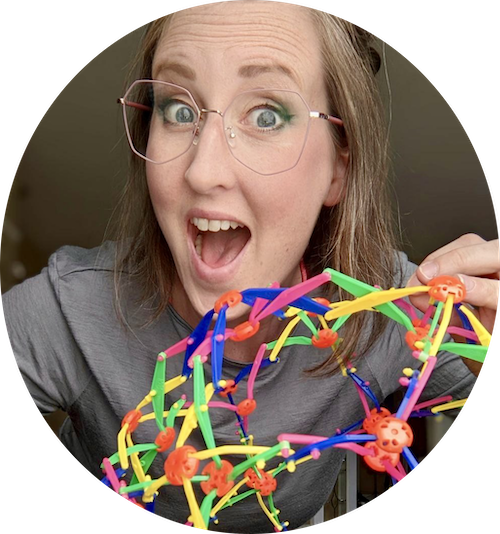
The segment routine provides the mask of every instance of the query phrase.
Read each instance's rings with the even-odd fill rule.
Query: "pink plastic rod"
[[[255,301],[249,316],[249,322],[252,323],[257,315],[261,312],[265,305],[269,302],[267,299],[262,298],[258,297]],[[270,288],[279,288],[279,283],[275,282],[270,285]]]
[[[185,338],[169,348],[167,352],[167,350],[162,351],[166,354],[167,358],[169,358],[177,354],[186,350],[187,344],[189,337]]]
[[[119,493],[120,487],[120,483],[117,476],[115,471],[110,462],[108,458],[104,458],[103,463],[105,473],[111,485],[115,492]]]
[[[427,407],[444,403],[452,400],[453,397],[450,395],[446,396],[434,399],[415,405],[414,410],[418,410],[423,409]]]
[[[319,436],[315,436],[300,434],[295,434],[283,433],[277,436],[278,442],[287,441],[291,443],[300,444],[313,444],[328,439],[327,437]]]
[[[451,326],[447,328],[447,332],[450,334],[454,334],[459,335],[468,339],[478,342],[478,338],[476,334],[475,333],[463,328],[452,326]]]
[[[276,311],[324,284],[331,281],[331,276],[327,273],[322,273],[314,277],[285,290],[256,317],[256,320],[259,321]]]
[[[211,336],[213,335],[213,331],[209,331],[205,339],[199,346],[195,353],[192,354],[188,360],[188,367],[193,368],[194,363],[193,363],[195,355],[206,356],[211,352],[212,345],[211,344]],[[227,340],[230,336],[234,335],[234,329],[227,329],[224,333],[224,339]]]
[[[266,343],[262,343],[260,347],[254,360],[249,376],[247,386],[247,399],[253,399],[253,389],[256,377],[262,361],[264,354],[266,350]]]
[[[405,475],[398,470],[391,464],[389,460],[385,459],[382,459],[381,462],[384,466],[385,467],[388,474],[392,477],[398,481],[400,481]]]
[[[354,384],[356,388],[367,417],[370,417],[370,410],[364,393],[360,386],[357,385],[359,384],[354,383]]]
[[[350,450],[361,456],[372,456],[375,454],[374,449],[369,447],[367,448],[351,442],[352,443],[341,443],[334,445],[335,448],[339,448],[346,449]]]
[[[427,361],[427,365],[424,371],[421,375],[409,399],[406,407],[401,416],[402,420],[406,421],[410,415],[424,388],[435,366],[437,359],[435,356],[429,356]]]

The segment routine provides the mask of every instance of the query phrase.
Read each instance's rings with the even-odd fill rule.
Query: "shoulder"
[[[48,262],[47,271],[48,278],[57,296],[62,297],[61,292],[65,290],[70,292],[74,295],[81,291],[87,292],[98,287],[106,293],[112,288],[115,259],[115,244],[111,242],[106,242],[98,247],[89,249],[73,246],[64,246],[51,255]]]
[[[49,257],[48,267],[49,273],[60,278],[64,278],[73,275],[90,271],[97,272],[107,272],[112,273],[114,269],[115,255],[115,243],[111,242],[106,242],[100,246],[90,249],[73,246],[65,246],[59,249]]]
[[[81,312],[82,308],[91,304],[112,300],[113,291],[114,249],[114,243],[108,242],[99,247],[88,249],[71,246],[62,247],[50,256],[47,267],[39,274],[14,287],[3,295],[3,300],[5,315],[18,318],[15,323],[19,323],[19,317],[44,318],[45,322],[49,316],[54,320],[62,311],[65,316],[74,306]]]
[[[394,287],[405,287],[408,281],[411,276],[415,271],[417,269],[417,265],[410,261],[408,257],[404,252],[400,251],[394,251]]]

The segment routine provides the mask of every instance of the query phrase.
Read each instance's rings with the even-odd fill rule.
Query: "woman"
[[[386,174],[385,137],[373,80],[373,61],[365,33],[342,21],[297,7],[257,2],[239,2],[196,8],[152,24],[144,43],[140,80],[153,79],[136,85],[163,98],[158,117],[150,117],[151,128],[147,142],[139,136],[148,131],[136,116],[128,124],[135,154],[135,170],[123,203],[126,222],[135,225],[135,232],[123,227],[114,284],[112,279],[114,246],[109,244],[98,251],[62,250],[52,258],[48,271],[5,296],[5,308],[11,339],[29,389],[43,412],[63,407],[71,417],[63,432],[63,440],[85,466],[99,475],[100,460],[112,453],[121,418],[149,387],[156,352],[186,336],[202,316],[227,289],[265,286],[274,280],[287,287],[330,266],[362,280],[387,287],[406,283],[413,269],[402,257],[395,257],[383,190]],[[256,389],[260,408],[254,431],[264,445],[283,430],[326,435],[359,419],[358,402],[335,369],[335,360],[324,362],[323,352],[313,350],[303,362],[291,348],[284,362],[264,373]],[[460,274],[469,285],[467,301],[480,308],[481,319],[491,329],[499,283],[481,276],[499,272],[497,245],[468,235],[429,256],[415,275],[422,283],[441,273]],[[402,367],[415,363],[403,353],[393,326],[376,320],[372,326],[360,320],[344,331],[343,357],[358,350],[360,376],[369,379],[381,400],[394,390]],[[321,462],[309,462],[300,473],[304,490],[297,495],[293,476],[279,484],[282,514],[294,528],[306,522],[326,499],[340,467],[341,455],[332,450],[322,456]],[[474,381],[460,359],[443,357],[429,393],[466,396]],[[269,321],[247,345],[227,347],[227,371],[234,374],[255,355],[257,345],[278,336],[280,325]],[[197,112],[203,112],[199,131],[171,153],[161,137],[152,135],[154,120],[174,123],[179,129],[192,124]],[[258,514],[249,526],[246,517],[254,511],[249,503],[221,513],[219,529],[231,531],[269,531],[266,518]],[[188,514],[182,493],[167,487],[166,498],[158,503],[158,513],[182,522]],[[232,439],[234,420],[215,412],[212,422],[221,441]],[[266,142],[244,137],[245,128],[256,124]],[[115,285],[118,291],[116,311],[131,331],[119,330],[113,303]],[[227,119],[246,109],[242,129]],[[330,115],[332,119],[303,119],[311,110]],[[179,375],[179,363],[172,358],[168,374]],[[26,310],[27,293],[36,294],[36,303]],[[239,322],[244,311],[236,309],[230,320]],[[279,141],[288,129],[301,133]],[[304,377],[303,371],[315,368],[317,377]],[[129,215],[133,204],[139,210],[138,220]],[[280,405],[274,411],[278,386]],[[137,440],[152,441],[145,434]]]

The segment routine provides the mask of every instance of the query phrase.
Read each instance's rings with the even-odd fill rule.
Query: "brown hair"
[[[308,273],[311,277],[329,267],[370,284],[390,287],[395,284],[395,242],[389,198],[387,193],[388,179],[387,133],[374,73],[378,68],[377,55],[371,45],[371,35],[350,23],[326,13],[305,8],[311,14],[320,39],[325,81],[331,113],[343,119],[344,129],[332,129],[334,143],[349,150],[349,164],[342,199],[335,207],[322,209],[304,256],[304,262]],[[115,283],[118,307],[123,281],[122,272],[128,272],[127,279],[140,283],[142,291],[141,304],[151,309],[150,322],[158,318],[167,307],[176,273],[172,256],[156,219],[146,185],[144,160],[132,154],[130,175],[120,202],[120,216]],[[383,331],[386,323],[383,314],[373,314],[370,335],[361,335],[368,327],[368,314],[355,314],[347,321],[342,332],[343,341],[337,352],[316,368],[311,370],[314,374],[331,374],[337,371],[339,357],[345,360],[357,349],[359,356],[373,344]],[[158,42],[172,20],[173,14],[152,22],[147,28],[141,47],[134,64],[135,78],[146,79],[151,77],[152,61]],[[351,298],[340,290],[340,299]],[[365,341],[359,346],[361,336]]]

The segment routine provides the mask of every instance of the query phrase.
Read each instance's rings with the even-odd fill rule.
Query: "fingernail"
[[[420,285],[417,278],[415,274],[412,274],[408,281],[406,285],[406,287],[413,287],[419,285]]]
[[[433,261],[432,261],[422,264],[419,268],[420,271],[426,278],[431,279],[435,277],[436,277],[439,271],[439,267],[438,264]]]
[[[469,292],[473,290],[476,284],[474,279],[471,277],[464,275],[458,275],[459,278],[465,286],[466,292]]]

